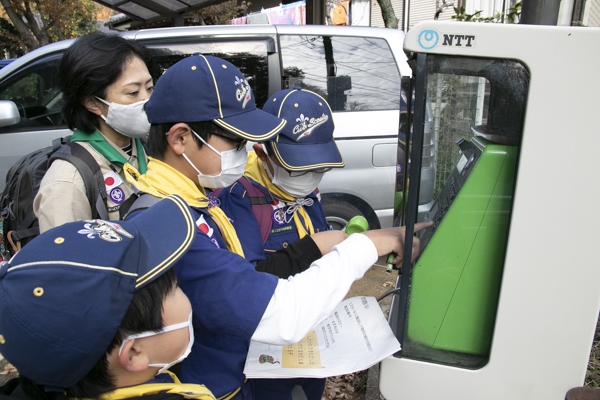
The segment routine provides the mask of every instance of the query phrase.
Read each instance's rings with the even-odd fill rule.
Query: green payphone
[[[475,136],[471,141],[459,140],[461,157],[429,214],[435,225],[425,232],[421,240],[424,251],[416,264],[412,277],[411,300],[409,304],[406,340],[438,349],[481,356],[485,356],[490,346],[507,236],[517,154],[517,146],[497,144]]]

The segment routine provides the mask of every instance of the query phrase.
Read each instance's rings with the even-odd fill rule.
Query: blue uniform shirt
[[[260,243],[265,252],[271,253],[281,249],[289,243],[297,242],[300,238],[293,219],[293,215],[286,212],[291,208],[270,196],[265,188],[253,181],[249,180],[264,196],[269,203],[272,209],[270,233],[263,247],[259,223],[254,216],[250,202],[250,197],[242,185],[237,183],[223,190],[218,196],[221,203],[221,208],[230,219],[235,228],[247,258],[256,256],[257,250],[251,250],[246,254],[247,249],[257,249]],[[310,199],[314,202],[309,206],[305,204],[304,208],[311,219],[315,232],[329,230],[322,207],[319,192],[316,190],[305,198]]]
[[[195,239],[189,250],[174,266],[179,286],[189,298],[192,305],[194,334],[195,339],[191,354],[183,361],[179,378],[182,382],[203,384],[219,397],[234,390],[243,385],[244,380],[243,369],[249,345],[249,341],[264,313],[277,285],[278,277],[256,271],[253,265],[238,255],[229,251],[217,227],[207,210],[191,208],[197,227]]]

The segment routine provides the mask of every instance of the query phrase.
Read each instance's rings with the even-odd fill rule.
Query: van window
[[[400,73],[388,44],[384,39],[374,38],[334,36],[315,36],[281,35],[280,42],[284,75],[283,88],[299,86],[315,92],[327,99],[333,111],[358,111],[399,110],[400,96]]]
[[[153,56],[151,71],[156,80],[172,65],[182,59],[197,53],[219,57],[232,63],[242,72],[248,81],[254,93],[257,107],[261,108],[264,104],[268,97],[268,64],[267,57],[269,44],[267,40],[238,41],[200,42],[196,41],[192,43],[162,43],[158,45],[146,44]]]
[[[0,100],[10,100],[15,103],[22,119],[19,124],[0,128],[0,133],[17,131],[23,128],[27,129],[36,128],[63,126],[65,125],[61,115],[62,95],[58,87],[58,70],[62,54],[45,58],[26,68],[22,72],[3,83],[0,87]]]

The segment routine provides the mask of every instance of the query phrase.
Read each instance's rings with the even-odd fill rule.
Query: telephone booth
[[[380,364],[380,389],[385,399],[545,399],[562,400],[569,388],[582,385],[600,303],[599,268],[589,268],[589,262],[600,266],[589,237],[576,239],[562,228],[579,226],[570,217],[562,218],[561,213],[579,210],[582,193],[598,195],[599,185],[592,187],[584,177],[585,162],[572,152],[591,135],[590,127],[566,117],[572,106],[559,102],[576,92],[556,78],[560,75],[551,48],[541,44],[553,38],[558,41],[573,32],[557,28],[428,22],[419,24],[407,34],[404,48],[411,60],[414,76],[401,83],[412,110],[400,123],[395,224],[407,225],[407,236],[412,234],[415,221],[434,221],[433,226],[416,234],[421,244],[421,256],[411,264],[408,244],[388,319],[403,349]],[[575,245],[588,266],[570,263],[570,247]],[[572,42],[591,43],[593,35],[576,35]],[[580,128],[566,140],[564,126]],[[558,155],[570,157],[566,169]],[[592,212],[600,223],[598,210]],[[600,236],[589,229],[587,235]],[[583,240],[590,248],[580,247]]]

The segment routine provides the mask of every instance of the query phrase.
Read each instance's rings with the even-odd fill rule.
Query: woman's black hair
[[[167,134],[171,128],[176,123],[165,123],[161,124],[152,124],[151,126],[149,135],[145,146],[147,155],[156,159],[163,160],[164,154],[168,146],[167,138]],[[187,124],[190,128],[206,141],[210,138],[210,135],[214,133],[218,134],[222,129],[210,121],[204,121],[202,122],[192,122]],[[199,148],[203,147],[203,143],[194,135],[192,135]]]
[[[116,335],[104,355],[86,376],[74,386],[65,390],[66,397],[73,399],[97,399],[103,394],[116,389],[114,377],[109,374],[107,357],[115,348],[119,347],[126,337],[133,334],[149,331],[157,331],[164,327],[162,316],[163,303],[167,296],[177,288],[177,280],[173,269],[171,268],[157,279],[135,292],[128,310]],[[21,376],[20,381],[26,395],[34,400],[51,400],[56,397],[54,392],[47,392],[40,386],[28,378]]]
[[[78,39],[66,50],[60,63],[58,85],[62,92],[64,101],[62,109],[63,116],[68,125],[69,129],[79,129],[86,133],[93,133],[97,127],[97,115],[90,112],[83,106],[82,101],[86,96],[106,97],[106,87],[118,80],[130,60],[134,57],[139,57],[148,67],[151,59],[150,52],[142,45],[132,40],[128,40],[114,34],[109,34],[98,31],[82,37]]]

